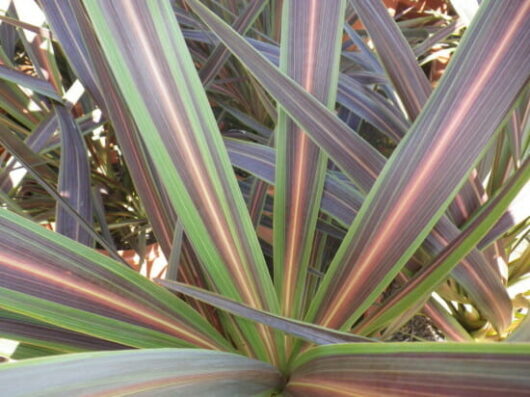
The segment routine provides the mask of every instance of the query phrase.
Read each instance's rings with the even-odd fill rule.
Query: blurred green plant
[[[530,385],[530,324],[525,316],[528,311],[530,135],[530,3],[516,0],[484,1],[471,20],[437,12],[425,17],[393,19],[380,1],[346,0],[153,1],[53,0],[3,1],[0,29],[0,166],[0,336],[20,343],[11,358],[19,362],[0,365],[2,387],[8,395],[138,394],[235,395],[524,395]],[[387,341],[418,312],[427,317],[451,343],[396,343]],[[454,53],[439,83],[428,80],[430,61]],[[164,271],[153,268],[152,243],[161,249]],[[352,28],[359,18],[364,29]],[[131,249],[139,259],[131,264]]]

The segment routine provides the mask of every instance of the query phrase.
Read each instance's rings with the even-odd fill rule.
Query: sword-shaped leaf
[[[322,346],[312,349],[296,359],[293,366],[294,370],[286,387],[286,394],[290,396],[358,396],[362,397],[389,396],[474,396],[495,397],[500,395],[523,396],[527,394],[530,386],[530,344],[484,344],[416,343],[412,344],[400,343],[386,343],[384,344],[357,344]]]
[[[167,281],[159,279],[155,281],[170,290],[184,294],[195,298],[227,312],[249,319],[283,331],[287,333],[301,338],[307,341],[318,344],[348,343],[353,342],[376,342],[368,338],[321,327],[316,325],[254,309],[214,293],[181,283]]]
[[[44,95],[59,102],[62,102],[62,99],[60,95],[49,81],[43,80],[39,78],[31,76],[17,70],[8,67],[0,64],[0,78],[22,86],[40,94]]]
[[[502,3],[484,2],[479,13],[464,38],[440,84],[405,138],[396,150],[364,202],[332,264],[313,303],[309,317],[328,327],[348,327],[360,316],[389,283],[418,247],[446,209],[465,177],[488,143],[530,75],[530,3],[510,1]]]
[[[146,156],[136,125],[121,96],[93,31],[87,19],[81,2],[76,0],[67,3],[51,0],[43,3],[42,5],[55,36],[58,40],[81,81],[110,120],[112,124],[137,191],[144,205],[155,234],[165,254],[169,256],[171,250],[172,230],[176,220],[174,213],[163,199],[163,190],[158,187],[153,173],[153,169]]]
[[[179,27],[169,4],[163,1],[129,3],[124,1],[108,2],[90,0],[84,3],[117,82],[133,116],[161,179],[168,190],[168,197],[183,225],[186,233],[217,290],[225,295],[253,306],[274,312],[278,310],[277,300],[261,249],[232,169],[211,109]],[[257,357],[278,362],[278,353],[273,336],[260,326],[252,326],[241,323],[245,337],[254,342],[249,344]]]
[[[92,216],[93,208],[89,165],[86,146],[80,131],[68,109],[63,106],[54,106],[61,137],[61,153],[59,173],[59,192],[84,219],[92,226],[93,221]],[[56,213],[56,231],[85,245],[92,246],[93,239],[86,229],[58,203]]]
[[[11,396],[97,395],[102,396],[133,395],[165,395],[180,396],[193,395],[197,396],[210,395],[231,397],[238,395],[256,395],[267,392],[271,393],[282,386],[282,376],[276,369],[265,363],[229,353],[192,349],[147,349],[133,351],[86,353],[71,354],[45,358],[28,360],[0,366],[0,380],[3,392]]]
[[[355,332],[368,334],[372,331],[381,327],[387,323],[393,318],[417,302],[426,301],[429,295],[444,279],[458,262],[479,243],[481,239],[503,213],[515,197],[530,179],[530,159],[527,159],[508,183],[490,200],[481,208],[478,215],[465,226],[460,236],[451,242],[435,259],[431,264],[424,267],[414,275],[410,281],[378,308],[368,321],[362,323],[354,328]]]
[[[301,301],[305,285],[309,258],[313,244],[327,166],[327,157],[297,124],[280,107],[275,139],[276,153],[276,177],[273,218],[274,248],[274,281],[280,297],[283,315],[295,318],[301,317]],[[282,38],[280,56],[280,69],[297,82],[308,92],[330,109],[334,107],[336,97],[342,26],[344,18],[345,0],[332,0],[324,2],[316,0],[289,0],[284,3],[282,15]]]
[[[2,271],[0,282],[0,307],[62,328],[133,347],[159,347],[169,343],[174,346],[198,346],[213,349],[231,349],[227,343],[206,321],[184,303],[125,266],[79,243],[44,228],[6,210],[0,210],[0,267]]]
[[[378,53],[380,60],[403,103],[412,121],[418,116],[431,92],[431,88],[428,80],[418,64],[415,55],[398,26],[390,16],[382,1],[378,0],[349,0],[368,31]]]
[[[369,191],[383,168],[385,160],[375,149],[353,131],[313,97],[307,94],[303,88],[287,76],[280,72],[246,41],[197,0],[188,0],[188,2],[199,16],[225,44],[232,52],[267,89],[270,94],[281,104],[283,108],[328,155],[357,186],[363,192]],[[502,309],[495,313],[495,317],[491,319],[499,328],[504,328],[509,321],[511,314],[511,304],[505,289],[481,254],[476,249],[463,265],[466,278],[461,281],[466,284],[466,289],[477,295],[487,298],[491,291],[495,291],[495,298],[503,304],[489,306]],[[458,228],[446,217],[441,218],[440,230],[430,235],[434,247],[443,247],[458,235]],[[489,291],[484,291],[478,282],[467,283],[477,271],[470,271],[473,266],[480,268],[480,272],[486,275]],[[377,268],[373,270],[382,277],[387,273]]]
[[[218,73],[229,58],[230,54],[229,50],[220,42],[213,50],[199,72],[200,77],[204,87],[208,87]],[[239,34],[245,34],[250,28],[255,20],[259,15],[268,2],[268,0],[252,0],[234,22],[233,27]]]
[[[115,350],[124,349],[123,345],[85,335],[51,325],[16,313],[0,310],[0,336],[9,339],[17,340],[26,344],[53,350],[65,353],[101,350]]]
[[[321,201],[321,206],[320,210],[333,217],[341,224],[347,227],[351,224],[355,215],[361,206],[363,198],[351,183],[335,172],[328,171],[325,178],[323,195]],[[231,162],[236,167],[244,170],[250,173],[271,185],[275,185],[275,161],[276,155],[275,150],[263,145],[237,140],[227,139],[225,142]]]
[[[177,219],[173,208],[167,198],[167,192],[160,180],[139,133],[137,126],[118,88],[81,2],[73,0],[67,3],[51,0],[42,4],[48,20],[55,34],[82,82],[110,120],[137,192],[145,209],[154,233],[166,257],[170,257],[172,251],[173,229]],[[180,267],[179,277],[186,282],[200,286],[206,286],[195,256],[193,256],[194,261],[185,260]],[[186,238],[183,245],[186,251],[192,250]]]

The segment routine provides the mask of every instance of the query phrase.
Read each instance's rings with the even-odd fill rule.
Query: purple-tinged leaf
[[[376,312],[372,316],[369,321],[365,321],[355,327],[356,332],[363,333],[363,331],[370,333],[372,329],[383,325],[395,316],[413,305],[426,300],[431,292],[442,282],[459,260],[473,248],[493,225],[506,208],[530,179],[530,158],[523,163],[521,167],[496,195],[485,204],[474,218],[464,226],[462,233],[454,240],[429,264],[416,273],[407,284],[377,308]],[[488,309],[488,306],[478,300],[482,297],[472,296],[481,303],[480,307]],[[492,313],[486,312],[486,317],[492,317]],[[492,307],[489,311],[496,311]],[[495,302],[494,298],[489,300]],[[411,317],[414,313],[409,313]],[[377,326],[373,324],[377,321]]]
[[[413,52],[398,26],[390,16],[381,0],[349,0],[364,24],[373,42],[379,56],[380,60],[404,105],[412,121],[418,116],[431,92],[431,88],[428,80],[418,64]]]
[[[357,344],[322,346],[310,350],[296,359],[293,365],[293,372],[286,387],[285,394],[295,397],[332,396],[358,396],[362,397],[385,396],[407,397],[412,396],[479,396],[483,397],[512,396],[526,396],[530,385],[530,346],[526,344],[493,344],[463,343],[459,344],[439,343],[385,343],[383,344]]]
[[[231,349],[225,340],[200,316],[184,303],[132,270],[85,246],[4,210],[0,210],[0,267],[2,274],[0,281],[0,307],[63,328],[134,347],[163,346],[166,342],[172,345],[189,346],[193,345],[213,349]]]
[[[37,173],[48,180],[56,182],[57,174],[48,166],[47,161],[33,150],[31,148],[26,142],[19,138],[17,134],[11,131],[3,125],[0,125],[0,142],[11,154],[17,158],[23,158],[25,162],[31,165]]]
[[[164,280],[154,280],[159,284],[173,291],[187,295],[225,311],[263,324],[280,330],[308,341],[319,345],[326,344],[361,342],[375,342],[375,340],[368,338],[317,326],[312,324],[254,309],[250,307],[205,290],[201,290],[181,283],[171,282]]]
[[[530,315],[527,313],[523,320],[520,323],[513,333],[508,336],[507,341],[511,343],[516,342],[530,342]]]
[[[28,360],[0,366],[0,379],[4,393],[14,397],[33,395],[47,396],[68,395],[112,396],[135,395],[201,396],[212,395],[223,397],[242,395],[248,396],[274,392],[282,386],[283,378],[277,369],[265,363],[238,355],[228,353],[193,349],[146,349],[115,352],[80,353]]]
[[[79,78],[110,119],[137,191],[141,199],[155,234],[165,254],[170,256],[173,230],[176,220],[174,212],[164,199],[164,190],[160,188],[152,165],[146,157],[145,148],[139,137],[136,125],[125,105],[122,97],[118,90],[94,33],[88,21],[80,1],[73,1],[66,3],[55,1],[46,1],[42,4],[48,20],[55,35],[76,71]]]
[[[89,336],[67,330],[18,314],[0,310],[0,336],[9,339],[15,340],[33,345],[56,350],[65,353],[86,351],[89,350],[117,350],[125,348],[125,346]]]
[[[153,163],[168,192],[168,198],[184,227],[185,232],[197,254],[215,289],[227,296],[253,306],[274,312],[278,310],[278,302],[263,255],[220,135],[214,116],[179,27],[168,3],[164,1],[130,3],[125,1],[105,2],[98,0],[85,0],[84,4],[121,92],[136,122],[143,141]],[[281,340],[260,325],[254,326],[248,323],[240,323],[244,337],[255,342],[244,345],[258,358],[277,362],[282,359]]]
[[[40,79],[0,64],[0,78],[22,86],[36,92],[46,96],[59,102],[62,102],[61,96],[59,94],[50,82],[45,80]]]
[[[414,47],[413,50],[415,56],[419,57],[431,50],[433,46],[437,44],[442,40],[456,32],[464,26],[461,20],[457,20],[450,23],[446,26],[442,27],[435,32],[430,36],[419,44]]]
[[[48,39],[52,39],[51,33],[48,29],[31,24],[26,22],[3,15],[0,15],[0,21],[2,21],[2,25],[5,23],[13,26],[28,30],[37,34],[43,38]]]
[[[521,191],[510,205],[508,209],[481,241],[478,245],[478,249],[484,249],[500,237],[500,236],[513,227],[530,218],[530,207],[528,204],[528,199],[530,196],[530,183],[521,190]]]
[[[332,328],[348,327],[361,316],[405,264],[440,218],[462,182],[488,143],[530,75],[530,3],[515,1],[499,3],[487,1],[483,3],[476,20],[468,31],[433,96],[391,158],[364,202],[322,283],[307,319]],[[509,324],[509,318],[498,318],[498,328],[503,329]]]
[[[395,141],[399,141],[403,137],[410,127],[410,123],[406,120],[382,97],[378,94],[364,87],[353,79],[343,74],[340,79],[341,84],[339,86],[337,101],[343,106],[368,122]]]
[[[40,78],[49,82],[54,87],[57,92],[61,92],[62,89],[61,78],[54,54],[51,40],[47,38],[28,30],[20,30],[19,35],[27,55],[31,61],[37,74]],[[18,19],[36,26],[43,26],[45,23],[45,17],[43,12],[35,0],[13,0]]]
[[[91,183],[87,149],[80,131],[68,109],[62,106],[55,106],[55,111],[61,136],[61,155],[59,173],[59,192],[78,214],[84,218],[88,224],[92,225],[92,218],[93,206],[91,194]],[[87,230],[58,203],[56,213],[56,231],[70,238],[88,246],[92,246],[94,240]]]
[[[371,188],[377,176],[382,169],[385,160],[374,148],[353,132],[332,113],[310,95],[301,87],[279,71],[253,48],[247,41],[238,35],[228,26],[205,7],[198,0],[188,0],[188,2],[204,22],[222,38],[224,43],[267,89],[270,94],[281,104],[286,111],[311,137],[361,190],[365,192]],[[491,286],[491,290],[496,290],[495,296],[497,300],[502,302],[502,311],[496,314],[496,318],[492,320],[502,328],[511,312],[511,304],[504,288],[497,279]],[[487,274],[492,271],[487,264],[483,262],[480,272]],[[458,229],[453,225],[453,236],[443,236],[448,241],[458,234]],[[269,45],[266,47],[274,53],[274,47]],[[492,294],[486,293],[482,295],[486,298]],[[447,218],[441,218],[445,223],[449,222]],[[387,273],[381,272],[379,276],[383,277]],[[466,287],[472,288],[476,283]],[[479,252],[474,254],[480,256]]]
[[[207,88],[229,58],[230,54],[229,50],[222,44],[218,44],[209,55],[208,59],[199,72],[199,77],[200,77],[204,87]],[[251,0],[243,11],[234,22],[233,27],[237,32],[244,35],[250,28],[265,6],[268,2],[268,0]]]
[[[345,177],[333,172],[328,172],[324,184],[324,190],[321,202],[321,210],[334,218],[340,223],[345,226],[349,226],[362,203],[362,196]],[[236,167],[247,171],[271,185],[275,185],[275,150],[266,146],[237,140],[227,139],[225,142],[232,164]]]
[[[276,154],[276,169],[273,218],[273,238],[274,280],[280,299],[282,314],[287,317],[298,318],[302,316],[301,306],[307,272],[308,262],[313,244],[328,160],[326,156],[298,125],[279,107],[275,138]],[[330,0],[323,2],[316,0],[288,0],[283,3],[282,20],[282,37],[280,49],[280,69],[297,82],[310,94],[330,109],[334,108],[337,86],[340,49],[345,8],[345,0]]]

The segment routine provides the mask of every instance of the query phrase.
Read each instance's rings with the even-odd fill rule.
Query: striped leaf
[[[419,66],[412,50],[403,34],[388,12],[382,1],[378,0],[373,1],[367,0],[349,0],[369,33],[384,68],[395,88],[409,116],[413,120],[418,116],[431,92],[429,81]]]
[[[275,185],[273,226],[274,240],[274,280],[280,297],[283,315],[295,318],[300,318],[301,300],[307,275],[307,269],[313,243],[327,165],[327,158],[305,133],[280,107],[275,139],[276,153],[276,181]],[[280,69],[297,82],[308,92],[330,109],[334,107],[336,93],[342,26],[344,17],[345,1],[337,0],[323,2],[316,0],[289,0],[284,3],[282,15],[282,39],[280,55]]]
[[[368,333],[383,326],[395,316],[405,310],[416,302],[424,302],[436,286],[440,284],[462,257],[466,255],[481,239],[506,209],[518,193],[530,180],[530,159],[527,159],[520,169],[498,194],[484,205],[477,216],[465,226],[460,236],[450,243],[431,264],[424,267],[402,288],[377,309],[375,314],[371,316],[370,320],[360,324],[354,328],[357,333]]]
[[[3,65],[0,65],[0,78],[7,80],[13,83],[18,84],[33,91],[46,96],[59,102],[62,102],[61,96],[56,90],[50,82],[31,76],[17,70],[7,67]]]
[[[364,202],[325,277],[308,316],[326,327],[350,327],[391,281],[425,238],[446,209],[457,190],[489,141],[530,74],[530,64],[530,3],[511,1],[506,3],[484,2],[476,19],[467,32],[440,84],[405,138],[394,153]]]
[[[183,349],[146,349],[137,351],[83,353],[28,360],[18,363],[2,365],[0,369],[0,380],[3,392],[11,396],[37,395],[42,396],[73,395],[170,395],[175,396],[198,395],[232,396],[255,395],[276,390],[282,385],[282,377],[276,369],[264,363],[233,354],[201,350]]]
[[[133,347],[161,347],[169,343],[173,346],[188,346],[195,345],[212,349],[231,349],[221,336],[201,317],[181,301],[121,264],[89,248],[22,218],[6,210],[0,210],[0,265],[3,275],[0,281],[0,307],[58,327]]]
[[[207,60],[199,72],[200,77],[204,87],[208,87],[229,58],[230,54],[229,50],[222,44],[218,44],[211,52]],[[268,2],[268,0],[251,0],[243,11],[234,22],[233,27],[237,32],[244,35],[250,28],[255,20],[259,15]]]
[[[327,344],[357,342],[372,342],[376,341],[368,338],[347,333],[324,328],[308,323],[254,309],[216,294],[180,283],[172,282],[164,280],[156,280],[156,282],[170,290],[191,296],[215,307],[233,314],[258,322],[301,338],[307,341],[318,344]]]
[[[342,175],[336,172],[328,171],[325,178],[323,195],[321,201],[321,206],[320,210],[331,216],[343,226],[349,226],[361,206],[363,197],[347,179]],[[271,185],[275,185],[275,163],[276,155],[275,150],[266,146],[262,145],[238,140],[226,139],[225,142],[232,164],[236,167],[244,170],[250,173]]]
[[[400,396],[501,396],[526,396],[530,385],[530,344],[464,344],[416,343],[412,344],[398,343],[386,343],[384,344],[360,344],[325,346],[312,349],[295,360],[293,373],[286,388],[286,394],[290,396]]]
[[[125,1],[107,2],[89,0],[84,2],[117,82],[131,112],[162,181],[168,190],[168,196],[184,227],[186,233],[217,290],[227,296],[255,307],[274,312],[278,310],[277,301],[261,249],[231,166],[212,112],[185,42],[168,3],[164,1],[131,4]],[[258,330],[241,323],[245,337],[254,342],[247,345],[255,350],[252,355],[275,362],[279,359],[273,336],[267,333],[263,327],[257,326]]]
[[[206,8],[198,0],[189,0],[189,4],[199,16],[267,89],[282,106],[285,111],[295,120],[361,190],[365,192],[371,188],[384,165],[384,158],[370,145],[343,123],[339,119],[296,83],[275,68],[248,43]],[[489,299],[488,306],[495,309],[495,315],[490,319],[500,329],[505,328],[511,317],[511,303],[501,282],[480,252],[474,250],[459,268],[461,272],[455,275],[472,295],[480,297],[479,302]],[[429,237],[431,247],[436,254],[450,241],[458,235],[458,229],[447,217],[441,217],[441,223]],[[387,285],[394,274],[390,274],[382,266],[373,269],[371,279],[372,284],[379,284],[379,292]],[[478,273],[476,269],[480,269],[480,273],[487,276],[485,279],[488,287],[484,288],[476,277]],[[500,303],[491,302],[492,298]],[[518,63],[514,59],[512,66]],[[474,148],[480,151],[480,146]],[[460,278],[462,273],[465,277]]]
[[[482,256],[477,250],[473,250],[452,273],[465,286],[473,300],[477,303],[486,316],[490,316],[494,324],[501,328],[510,322],[511,314],[511,304],[496,274],[482,258]],[[347,227],[351,224],[362,203],[363,197],[350,185],[341,174],[328,172],[325,183],[325,188],[320,210],[335,218],[338,222]],[[274,150],[261,145],[232,140],[225,140],[233,164],[273,184]],[[446,246],[451,241],[458,237],[460,231],[445,218],[442,218],[433,231],[426,239],[424,246],[433,256],[438,255]]]
[[[31,165],[40,176],[48,180],[56,182],[57,178],[57,174],[51,169],[44,158],[38,154],[23,140],[19,138],[17,134],[12,131],[4,125],[0,125],[0,142],[11,154],[17,158],[22,158],[26,163]]]
[[[65,353],[101,350],[117,350],[125,348],[119,344],[110,342],[64,329],[15,313],[0,310],[0,336],[9,339],[16,340],[29,345],[46,349],[51,349],[60,353]]]
[[[108,65],[103,56],[101,48],[87,19],[81,2],[77,0],[66,3],[53,0],[44,2],[42,5],[55,36],[58,40],[81,81],[110,120],[112,124],[137,191],[144,205],[155,234],[165,254],[169,256],[171,251],[172,229],[176,221],[175,213],[165,202],[163,198],[163,189],[156,185],[156,180],[153,176],[154,169],[145,154],[145,150],[139,136],[137,127],[117,87]]]
[[[91,186],[89,165],[85,143],[78,127],[68,109],[61,106],[56,106],[55,111],[61,138],[61,158],[59,172],[59,192],[84,219],[91,225],[92,221],[93,204],[91,196]],[[92,246],[93,238],[74,217],[72,217],[58,202],[56,213],[56,231],[85,245]]]
[[[58,1],[48,1],[42,4],[54,32],[80,79],[110,120],[137,192],[141,200],[154,233],[165,255],[169,258],[172,252],[173,228],[177,220],[175,212],[167,197],[167,191],[163,185],[142,141],[136,124],[118,88],[90,23],[80,1],[76,0],[66,3]],[[203,287],[207,285],[200,271],[200,265],[195,256],[187,255],[180,268],[179,277],[186,282]],[[184,242],[184,251],[191,251],[187,238]],[[194,307],[200,310],[204,308],[193,303]]]
[[[55,117],[55,113],[52,112],[47,118],[40,122],[24,141],[28,149],[27,152],[34,151],[32,152],[39,153],[44,148],[57,128],[57,121]],[[20,163],[17,163],[15,159],[11,159],[0,172],[0,189],[7,193],[13,188],[17,187],[26,174],[26,170],[22,169]],[[38,164],[35,158],[35,162],[32,161],[33,164]],[[18,155],[23,155],[20,151]],[[3,133],[1,137],[5,137]],[[7,136],[7,131],[4,132]],[[55,179],[57,177],[53,174]]]

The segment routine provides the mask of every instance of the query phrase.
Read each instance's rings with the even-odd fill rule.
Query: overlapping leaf
[[[86,6],[116,80],[133,116],[161,179],[168,190],[168,196],[184,227],[186,233],[216,288],[222,293],[258,308],[277,311],[277,301],[259,244],[227,156],[212,112],[179,28],[168,4],[161,1],[141,3],[86,1]],[[247,323],[242,325],[244,336],[257,341],[250,345],[257,357],[278,361],[278,354],[273,337],[258,325],[262,341],[256,340],[256,330]]]
[[[275,138],[276,154],[276,174],[273,227],[274,239],[274,267],[275,283],[281,299],[282,313],[287,316],[300,317],[301,300],[307,275],[307,267],[313,243],[327,165],[327,158],[298,125],[280,108]],[[280,58],[280,69],[297,82],[309,93],[329,108],[333,108],[335,102],[342,27],[344,16],[345,2],[341,0],[322,2],[315,0],[309,1],[288,0],[284,3],[282,39]]]
[[[231,349],[221,336],[202,318],[184,303],[121,264],[89,248],[41,227],[6,210],[0,210],[0,227],[2,231],[0,238],[0,266],[2,270],[0,285],[0,307],[56,326],[129,346],[139,347],[162,346],[168,343],[174,346],[187,346],[194,345],[215,349]]]
[[[370,189],[379,173],[383,169],[384,159],[377,151],[311,96],[306,94],[304,89],[276,69],[242,38],[236,34],[197,0],[188,0],[195,11],[222,40],[225,44],[248,68],[268,90],[289,114],[333,160],[352,181],[364,192]],[[490,304],[483,308],[491,314],[491,307],[496,309],[491,320],[500,328],[504,328],[509,321],[511,314],[511,304],[505,290],[492,268],[483,260],[483,256],[475,249],[458,269],[460,273],[455,275],[464,285],[471,295],[480,297],[479,301],[485,300],[502,302],[502,305]],[[433,234],[429,235],[430,247],[436,254],[460,232],[446,217],[442,217]],[[374,285],[379,282],[380,291],[388,284],[389,279],[383,280],[384,276],[391,277],[382,267],[372,273],[371,281]],[[476,281],[476,271],[479,267],[483,278],[488,285],[487,289],[482,288]],[[460,274],[465,276],[460,280]],[[378,279],[374,276],[378,272]]]
[[[308,318],[314,318],[321,324],[331,327],[349,326],[362,314],[410,257],[443,213],[465,176],[489,141],[530,74],[530,67],[521,67],[530,57],[529,39],[530,31],[530,4],[514,1],[501,5],[487,1],[466,35],[442,81],[408,134],[396,150],[364,202],[326,276]],[[380,280],[376,285],[374,277]]]

